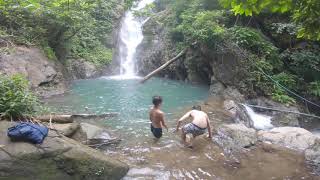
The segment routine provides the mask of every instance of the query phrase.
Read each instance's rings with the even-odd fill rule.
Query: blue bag
[[[48,128],[44,126],[37,125],[37,124],[22,122],[23,123],[18,123],[18,124],[12,127],[8,128],[7,136],[11,138],[11,140],[22,141],[27,141],[36,144],[41,144],[47,135],[48,133]]]

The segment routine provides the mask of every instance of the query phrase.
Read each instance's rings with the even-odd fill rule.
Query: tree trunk
[[[187,49],[185,49],[182,51],[176,56],[165,63],[155,70],[150,73],[141,80],[140,83],[143,83],[152,77],[156,74],[158,73],[171,64],[177,60],[186,53]]]

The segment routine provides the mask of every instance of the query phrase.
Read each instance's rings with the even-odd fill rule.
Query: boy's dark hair
[[[152,102],[154,105],[155,106],[159,106],[162,102],[162,97],[160,96],[153,96],[152,101]]]
[[[201,106],[199,105],[195,105],[191,108],[194,110],[198,110],[201,111]]]

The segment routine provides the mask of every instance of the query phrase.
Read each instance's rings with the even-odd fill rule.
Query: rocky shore
[[[4,121],[0,121],[0,157],[1,161],[0,166],[0,173],[1,179],[49,179],[76,179],[121,179],[127,172],[130,167],[111,156],[98,150],[89,147],[85,144],[90,140],[94,138],[100,138],[100,140],[108,140],[105,134],[103,139],[99,136],[106,132],[101,128],[89,124],[83,123],[81,125],[76,123],[70,124],[65,124],[57,125],[56,130],[50,130],[48,135],[43,143],[39,145],[36,145],[24,142],[13,142],[6,136],[7,129],[15,124],[14,122]],[[64,135],[67,131],[72,132]],[[72,138],[64,136],[67,135]]]

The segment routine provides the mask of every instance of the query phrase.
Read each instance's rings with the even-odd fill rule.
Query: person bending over
[[[192,134],[194,139],[197,136],[204,134],[208,128],[208,137],[212,139],[212,135],[210,123],[208,116],[205,112],[201,111],[201,106],[194,106],[192,110],[188,112],[178,120],[176,130],[174,131],[178,131],[181,124],[181,122],[190,117],[193,119],[191,123],[186,124],[182,129],[182,139],[185,145],[189,147],[192,147],[192,143],[191,142],[187,142],[186,139],[187,134]]]
[[[160,96],[154,96],[152,100],[153,106],[150,111],[149,114],[150,119],[151,123],[151,131],[156,138],[160,138],[162,135],[162,129],[164,126],[167,130],[168,132],[168,128],[166,125],[164,119],[164,114],[160,109],[160,108],[162,104],[162,97]]]

